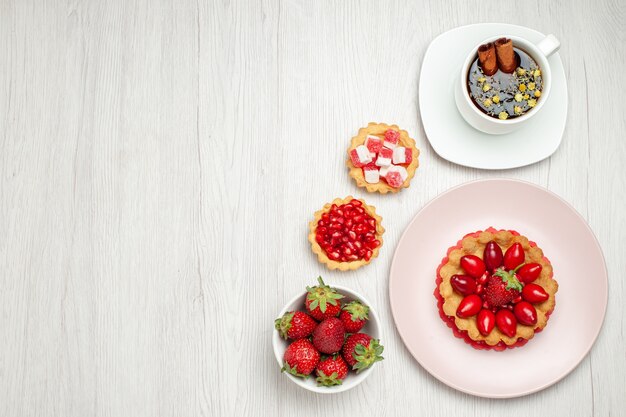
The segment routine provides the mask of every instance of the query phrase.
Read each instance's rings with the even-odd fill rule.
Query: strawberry
[[[343,324],[347,333],[356,333],[360,331],[368,319],[369,307],[356,300],[344,305],[339,317]]]
[[[484,291],[484,300],[492,307],[502,306],[509,303],[514,299],[518,297],[522,289],[522,285],[516,277],[514,271],[508,272],[501,268],[496,270],[487,282],[487,286]]]
[[[331,317],[321,322],[315,329],[312,336],[313,344],[317,350],[323,353],[330,354],[338,352],[341,348],[344,342],[344,337],[345,329],[342,321],[335,317]]]
[[[381,355],[383,351],[384,347],[379,344],[379,340],[373,339],[368,335],[364,333],[357,333],[348,337],[345,343],[342,351],[343,357],[349,366],[358,373],[363,370],[366,369],[375,363],[384,359]]]
[[[284,354],[284,365],[280,371],[286,371],[295,376],[301,377],[305,378],[313,372],[320,360],[320,354],[308,339],[299,339],[290,344],[287,348]]]
[[[317,326],[317,322],[306,313],[299,311],[287,312],[282,317],[275,320],[275,327],[279,332],[280,335],[285,339],[297,340],[309,336]]]
[[[345,379],[348,373],[348,367],[346,363],[340,355],[334,355],[319,362],[316,369],[317,379],[318,385],[326,386],[341,385],[343,380]]]
[[[340,299],[344,298],[344,296],[340,294],[334,289],[326,285],[323,281],[321,277],[318,277],[319,286],[307,287],[307,293],[305,303],[305,307],[311,316],[320,321],[331,317],[335,317],[339,314],[341,307]]]

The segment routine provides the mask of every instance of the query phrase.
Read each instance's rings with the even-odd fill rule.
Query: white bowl
[[[376,364],[359,373],[350,372],[340,385],[328,387],[322,386],[318,386],[315,380],[315,371],[306,379],[294,376],[286,372],[282,373],[297,385],[310,391],[323,394],[327,394],[343,392],[355,387],[365,380],[371,373]],[[366,333],[374,339],[381,339],[382,333],[379,318],[372,305],[366,298],[352,290],[342,286],[336,285],[332,285],[338,292],[346,297],[341,300],[343,305],[356,299],[369,307],[369,319],[366,323],[361,332]],[[273,347],[276,359],[279,365],[279,370],[283,365],[283,356],[286,349],[291,341],[282,339],[277,330],[274,330],[272,338]],[[306,311],[305,306],[306,291],[291,299],[280,312],[277,317],[282,317],[286,312],[299,310]],[[384,345],[384,340],[380,343]]]

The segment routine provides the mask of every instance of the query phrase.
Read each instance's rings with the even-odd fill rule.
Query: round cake
[[[544,329],[555,306],[555,296],[559,284],[553,279],[553,267],[537,244],[513,230],[488,229],[468,234],[455,245],[449,248],[445,257],[437,269],[435,294],[440,316],[456,336],[477,349],[487,349],[499,351],[524,345],[537,333]]]

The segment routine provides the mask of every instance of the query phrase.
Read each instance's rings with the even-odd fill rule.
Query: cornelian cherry
[[[353,199],[348,203],[340,205],[333,204],[328,212],[323,214],[317,224],[315,240],[326,253],[329,259],[341,262],[349,262],[363,259],[367,261],[371,259],[374,250],[382,244],[376,235],[376,220],[365,211],[361,201]]]

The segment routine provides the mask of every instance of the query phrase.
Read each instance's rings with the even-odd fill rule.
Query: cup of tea
[[[466,122],[478,130],[493,135],[507,134],[519,128],[541,111],[550,94],[552,79],[552,75],[548,57],[559,50],[560,43],[553,35],[549,35],[536,44],[522,37],[507,35],[499,35],[486,39],[475,46],[465,60],[454,89],[456,106]]]

